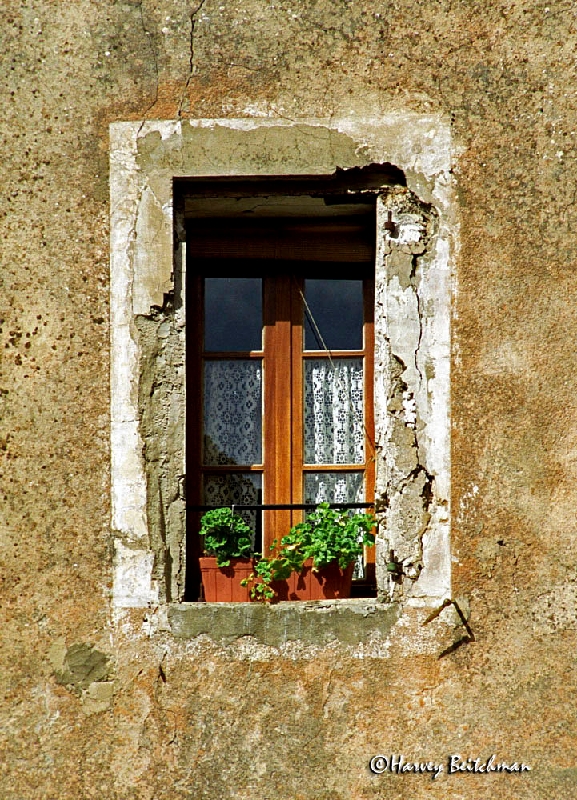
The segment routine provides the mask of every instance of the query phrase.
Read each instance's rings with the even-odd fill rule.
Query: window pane
[[[322,472],[312,473],[306,472],[304,476],[304,503],[316,503],[324,502],[335,503],[364,502],[364,472]]]
[[[246,351],[262,349],[262,291],[260,278],[205,278],[205,314],[204,318],[205,338],[204,346],[206,351]]]
[[[305,284],[305,298],[309,309],[305,309],[305,350],[324,350],[323,342],[329,350],[360,350],[363,346],[363,280],[354,280],[306,279]],[[311,314],[318,330],[316,331],[311,318]]]
[[[335,359],[331,362],[328,358],[318,359],[305,359],[304,364],[304,453],[306,464],[355,464],[364,462],[363,385],[363,362],[361,358],[349,359]]]
[[[237,359],[233,360],[205,361],[204,366],[204,444],[203,461],[204,465],[249,465],[262,463],[262,360]]]
[[[253,505],[262,503],[262,475],[258,473],[236,473],[223,474],[205,474],[203,484],[203,504],[223,507],[230,507],[234,505]],[[254,511],[240,511],[234,513],[239,513],[250,526],[256,537],[253,541],[253,547],[261,547],[262,517],[262,512]]]

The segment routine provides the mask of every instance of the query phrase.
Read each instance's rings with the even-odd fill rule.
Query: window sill
[[[335,641],[350,646],[366,643],[375,638],[386,638],[399,616],[400,610],[398,604],[388,604],[372,599],[363,599],[292,602],[288,601],[272,605],[256,603],[187,603],[175,604],[169,608],[168,617],[173,635],[178,638],[190,639],[203,635],[209,636],[214,642],[229,643],[242,637],[253,637],[260,644],[277,647],[287,643],[299,641],[306,645],[324,645]]]

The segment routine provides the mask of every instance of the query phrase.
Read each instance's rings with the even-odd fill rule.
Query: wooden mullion
[[[291,296],[290,279],[287,275],[265,278],[264,306],[265,346],[264,368],[265,376],[265,407],[269,412],[264,414],[265,468],[264,503],[269,504],[291,503],[291,437],[292,419],[291,318]],[[273,539],[282,537],[291,527],[291,510],[265,512],[264,541],[264,553],[268,553]]]

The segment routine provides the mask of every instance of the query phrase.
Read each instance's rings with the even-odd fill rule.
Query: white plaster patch
[[[471,484],[470,489],[463,493],[459,502],[458,519],[460,523],[466,522],[466,517],[470,514],[476,503],[476,500],[479,493],[479,486],[475,484]]]
[[[150,550],[135,550],[127,547],[118,539],[115,543],[114,575],[113,586],[113,597],[114,605],[121,608],[132,607],[146,607],[152,604],[158,604],[158,593],[157,588],[151,578],[154,556]]]
[[[487,375],[495,375],[507,373],[518,373],[526,369],[529,358],[521,350],[517,342],[503,342],[489,352],[485,352],[480,360],[479,371]]]
[[[148,184],[142,189],[136,217],[136,234],[133,260],[135,277],[133,296],[133,314],[148,314],[152,305],[162,306],[164,295],[172,289],[171,276],[173,265],[173,255],[172,204],[162,203]]]

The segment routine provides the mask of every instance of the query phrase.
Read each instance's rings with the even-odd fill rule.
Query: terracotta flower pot
[[[353,569],[354,571],[354,561],[344,570],[339,567],[337,561],[333,562],[317,572],[312,571],[312,560],[307,560],[301,573],[293,573],[287,580],[276,581],[271,584],[276,593],[276,600],[314,600],[346,598],[350,597]]]
[[[254,571],[254,559],[231,559],[229,567],[218,567],[216,557],[199,557],[205,601],[210,602],[250,602],[249,587],[244,587],[240,585],[241,580],[249,576]]]

